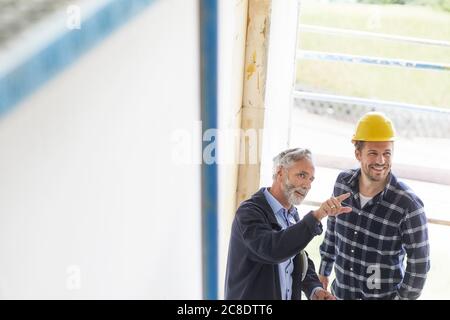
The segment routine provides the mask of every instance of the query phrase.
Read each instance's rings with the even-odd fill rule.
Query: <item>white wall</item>
[[[185,128],[189,131],[199,118],[198,43],[198,9],[196,0],[165,0],[155,2],[143,13],[115,33],[7,115],[0,120],[0,298],[103,298],[198,299],[202,297],[201,282],[200,165],[193,163],[179,165],[173,163],[171,156],[173,150],[172,131]]]

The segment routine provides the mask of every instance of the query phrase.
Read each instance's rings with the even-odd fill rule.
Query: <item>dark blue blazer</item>
[[[268,300],[281,300],[281,291],[279,277],[278,264],[294,256],[292,300],[301,299],[301,290],[309,297],[314,288],[322,286],[317,276],[313,262],[308,257],[308,267],[305,279],[301,282],[302,268],[302,260],[299,254],[315,236],[322,232],[322,226],[310,212],[300,221],[298,215],[294,216],[297,223],[284,230],[278,223],[272,210],[263,193],[264,189],[261,189],[249,199],[243,202],[238,209],[233,222],[229,247],[225,281],[225,299]]]

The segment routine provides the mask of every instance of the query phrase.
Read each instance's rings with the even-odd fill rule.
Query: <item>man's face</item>
[[[312,182],[314,179],[314,174],[315,170],[311,160],[307,159],[303,159],[293,163],[288,169],[282,168],[280,177],[281,181],[281,188],[287,201],[288,201],[290,205],[299,205],[303,200],[305,198],[311,187]]]
[[[361,165],[361,171],[363,175],[371,181],[375,182],[384,181],[387,177],[391,169],[391,160],[393,152],[393,142],[365,142],[363,148],[360,150],[356,150],[355,153],[357,159]]]

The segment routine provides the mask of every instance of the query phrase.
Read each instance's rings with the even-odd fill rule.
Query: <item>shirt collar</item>
[[[276,198],[269,192],[269,188],[265,188],[264,190],[264,194],[272,210],[275,214],[279,212],[280,212],[280,210],[284,212],[286,210]],[[291,206],[291,208],[287,212],[293,215],[297,210],[295,206]]]
[[[359,192],[359,178],[361,173],[361,169],[359,168],[352,174],[353,175],[349,178],[348,183],[354,195],[358,194]],[[391,170],[388,177],[388,181],[382,192],[373,198],[373,200],[379,200],[384,199],[384,198],[392,183],[394,178],[393,177],[392,171]]]
[[[359,178],[361,171],[360,167],[359,169],[356,169],[355,171],[350,177],[348,181],[348,184],[353,192],[356,193],[360,192],[359,191],[359,183],[358,185]]]
[[[389,174],[388,181],[385,187],[381,193],[381,198],[379,199],[384,199],[386,196],[387,191],[391,188],[392,183],[396,182],[395,181],[395,179],[392,173],[392,169]]]

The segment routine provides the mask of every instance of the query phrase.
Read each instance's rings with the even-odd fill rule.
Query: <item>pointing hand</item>
[[[321,204],[321,206],[315,211],[313,213],[316,218],[316,219],[320,221],[322,219],[326,216],[336,216],[343,213],[348,213],[352,211],[352,207],[346,207],[341,205],[341,202],[350,197],[351,193],[346,193],[336,197],[332,197]]]

